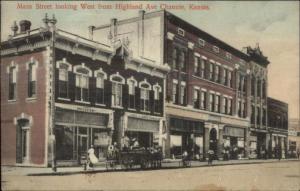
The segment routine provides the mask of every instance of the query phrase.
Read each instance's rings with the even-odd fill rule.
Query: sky
[[[205,31],[240,50],[244,47],[249,46],[253,47],[258,43],[264,55],[268,57],[270,63],[268,67],[268,95],[274,98],[289,103],[289,118],[299,118],[299,15],[299,1],[255,1],[251,2],[207,1],[187,1],[183,2],[177,1],[170,1],[162,2],[158,1],[146,2],[120,2],[96,1],[87,3],[96,5],[94,9],[84,9],[80,8],[80,4],[85,2],[75,1],[48,1],[37,1],[33,2],[27,1],[12,1],[14,2],[1,1],[1,41],[6,40],[8,36],[11,32],[10,27],[14,20],[18,22],[23,19],[29,19],[32,23],[32,28],[43,26],[42,19],[45,13],[49,15],[55,14],[58,21],[57,26],[62,29],[88,38],[88,26],[93,25],[100,25],[109,23],[111,18],[116,18],[121,19],[135,17],[138,15],[138,9],[126,10],[115,9],[115,5],[120,3],[127,4],[129,3],[137,5],[142,4],[144,9],[147,4],[158,7],[145,11],[147,12],[160,10],[160,5],[164,4],[171,6],[179,7],[183,5],[185,9],[166,9],[170,12],[189,22],[195,26]],[[77,9],[55,9],[55,4],[60,4],[77,5]],[[47,5],[52,5],[52,9],[37,9],[36,4],[40,4]],[[17,8],[20,3],[24,5],[31,5],[32,9],[25,9]],[[202,6],[202,9],[194,10],[190,9],[190,5],[195,5]],[[112,9],[108,9],[98,8],[98,4],[104,7],[112,6]]]

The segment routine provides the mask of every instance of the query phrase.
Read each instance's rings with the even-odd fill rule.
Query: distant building
[[[268,136],[269,144],[269,158],[276,158],[280,157],[277,155],[279,155],[283,158],[287,157],[288,141],[288,104],[284,102],[268,97],[268,124],[269,138]],[[276,148],[280,149],[279,150],[276,154]]]
[[[300,120],[295,118],[291,118],[290,120],[289,118],[288,133],[288,141],[289,153],[292,157],[296,157],[296,154],[299,149],[300,152]]]

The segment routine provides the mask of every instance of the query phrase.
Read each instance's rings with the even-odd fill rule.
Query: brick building
[[[276,158],[280,157],[278,156],[279,154],[281,158],[286,158],[287,154],[288,146],[288,104],[279,100],[278,100],[268,97],[267,99],[268,107],[267,105],[268,111],[268,130],[269,136],[268,140],[269,140],[268,157],[271,158]],[[278,152],[276,152],[276,149],[278,149]]]
[[[44,22],[45,26],[37,29],[30,29],[31,22],[27,21],[20,21],[20,32],[16,23],[12,27],[13,33],[8,40],[1,42],[1,163],[8,165],[29,165],[46,166],[54,159],[60,164],[75,164],[81,162],[81,156],[85,155],[90,145],[94,145],[98,158],[104,157],[109,144],[116,142],[119,146],[123,146],[125,137],[134,138],[138,140],[141,146],[148,147],[161,143],[159,135],[162,130],[163,119],[164,79],[169,67],[165,65],[156,65],[150,60],[138,57],[134,57],[132,52],[127,48],[130,42],[126,39],[117,39],[112,35],[111,44],[105,45],[56,28],[55,26],[56,20],[45,17]]]
[[[138,17],[121,20],[117,20],[117,29],[119,38],[128,38],[132,43],[131,49],[138,55],[154,60],[158,64],[168,64],[172,70],[168,73],[166,82],[165,113],[165,122],[166,130],[162,135],[163,146],[166,156],[173,156],[180,155],[186,150],[205,159],[205,154],[210,149],[214,150],[217,158],[222,158],[225,149],[230,153],[230,158],[239,158],[248,157],[250,149],[253,157],[260,157],[260,153],[266,144],[267,122],[266,111],[267,67],[269,63],[258,47],[254,48],[248,47],[244,51],[240,51],[219,39],[207,33],[174,15],[166,11],[160,11],[147,13],[140,11]],[[112,24],[90,27],[90,38],[104,43],[108,42],[111,31]],[[251,117],[255,116],[255,122],[251,128],[250,122]]]

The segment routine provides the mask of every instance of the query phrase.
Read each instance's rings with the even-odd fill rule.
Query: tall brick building
[[[166,80],[165,114],[165,122],[166,130],[163,135],[163,145],[166,156],[174,156],[179,155],[185,150],[204,159],[209,148],[214,150],[217,158],[222,158],[222,153],[227,149],[230,153],[231,158],[260,157],[260,152],[265,150],[267,140],[266,136],[267,122],[266,110],[267,68],[269,62],[258,47],[253,48],[247,47],[244,51],[240,51],[219,39],[207,33],[174,15],[166,11],[162,11],[147,13],[140,11],[138,17],[122,20],[118,20],[116,25],[119,37],[130,39],[133,43],[131,47],[139,55],[154,60],[158,64],[168,64],[171,68]],[[108,41],[107,37],[111,32],[111,24],[90,27],[90,38],[104,43]],[[251,117],[255,118],[251,126]]]

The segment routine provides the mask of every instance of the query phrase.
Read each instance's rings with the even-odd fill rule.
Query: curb
[[[119,168],[115,169],[107,170],[106,168],[91,170],[84,171],[84,170],[65,172],[56,172],[38,173],[30,173],[26,175],[29,176],[63,176],[67,175],[84,174],[100,173],[111,172],[131,172],[138,171],[163,170],[178,169],[182,168],[183,169],[188,168],[192,168],[211,167],[221,166],[238,165],[257,164],[270,163],[289,162],[299,162],[299,160],[283,160],[279,161],[276,160],[272,161],[252,161],[232,163],[225,163],[208,165],[207,163],[198,165],[191,165],[190,167],[176,166],[167,166],[157,169],[144,169],[136,168],[128,170],[120,169]],[[166,163],[162,163],[165,164],[169,164],[173,162],[168,162]]]

